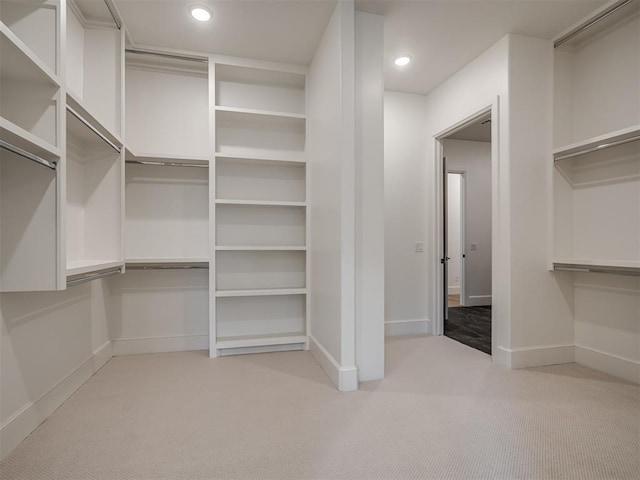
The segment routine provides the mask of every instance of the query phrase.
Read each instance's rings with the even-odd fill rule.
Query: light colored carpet
[[[490,357],[447,338],[422,336],[390,339],[387,344],[387,379],[364,385],[358,393],[337,393],[307,351],[208,359],[204,352],[145,355],[114,358],[13,452],[0,467],[1,480],[22,479],[309,479],[516,479],[640,479],[640,387],[574,364],[525,370],[510,371],[490,364]]]

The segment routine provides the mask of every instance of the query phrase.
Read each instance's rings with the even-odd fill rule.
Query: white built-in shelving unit
[[[604,8],[614,11],[603,20],[586,29],[574,29],[577,33],[556,48],[555,134],[552,164],[553,200],[553,229],[551,265],[553,269],[580,272],[592,272],[631,275],[640,275],[640,94],[637,87],[640,80],[637,63],[628,60],[638,55],[638,42],[630,42],[629,38],[636,38],[640,13],[640,2],[634,1],[627,5],[617,2]]]
[[[64,156],[62,135],[64,108],[64,89],[59,72],[61,67],[59,27],[62,7],[58,1],[36,2],[1,0],[0,10],[0,225],[0,292],[21,291],[52,290],[59,288],[59,242],[58,195],[62,179],[58,167]]]
[[[301,68],[281,65],[268,65],[214,58],[210,68],[213,86],[212,99],[214,109],[215,129],[212,142],[215,146],[215,168],[211,175],[215,186],[214,210],[212,216],[215,238],[215,270],[212,274],[214,297],[211,330],[211,355],[307,348],[308,317],[307,298],[308,279],[307,246],[307,172],[305,160],[306,116],[305,71]]]

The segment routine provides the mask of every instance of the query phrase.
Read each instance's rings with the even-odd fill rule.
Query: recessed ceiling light
[[[190,11],[193,18],[199,21],[204,22],[211,20],[212,15],[210,10],[204,7],[200,6],[193,6]]]
[[[411,61],[412,60],[411,56],[407,55],[402,55],[397,57],[394,61],[395,65],[398,66],[404,66],[408,65]]]

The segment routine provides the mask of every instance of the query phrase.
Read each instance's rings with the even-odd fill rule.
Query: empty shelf
[[[272,289],[239,290],[220,290],[216,292],[216,297],[235,297],[258,296],[267,296],[290,295],[303,295],[307,293],[306,288],[276,288]]]
[[[286,335],[279,334],[277,335],[272,335],[232,337],[226,337],[218,338],[216,344],[216,348],[224,349],[225,348],[233,348],[254,347],[278,345],[297,344],[307,343],[307,336],[298,334]]]
[[[242,114],[275,117],[304,120],[307,116],[303,114],[293,113],[274,111],[242,108],[230,107],[216,106],[215,108],[217,112],[236,114]]]
[[[78,261],[73,261],[68,263],[66,273],[67,277],[103,270],[116,267],[123,266],[124,262],[120,260],[118,261],[94,260],[82,260]]]
[[[554,150],[553,153],[554,161],[562,160],[597,151],[622,144],[640,140],[640,125],[636,125],[631,127],[616,131],[603,135],[591,138],[562,147]]]
[[[640,261],[627,261],[605,260],[570,259],[554,259],[553,264],[554,270],[575,272],[594,273],[604,273],[640,276]]]
[[[261,246],[216,246],[215,249],[217,251],[306,251],[306,246]]]

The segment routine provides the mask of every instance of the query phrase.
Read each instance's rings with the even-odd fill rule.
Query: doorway
[[[443,246],[444,254],[441,260],[444,311],[443,330],[444,335],[487,354],[491,354],[492,336],[492,224],[491,113],[489,112],[463,126],[458,130],[440,139],[443,153],[442,203],[443,207]]]

